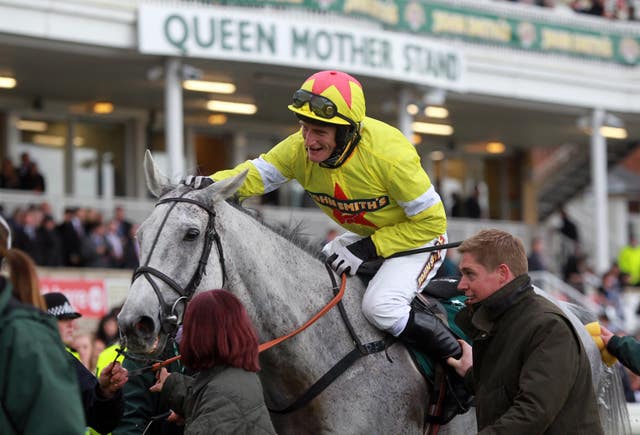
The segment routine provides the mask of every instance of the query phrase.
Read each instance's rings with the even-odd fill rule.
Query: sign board
[[[333,15],[362,19],[380,25],[383,29],[415,35],[423,35],[448,39],[459,39],[476,43],[512,48],[520,50],[560,54],[572,57],[586,58],[635,66],[640,63],[640,32],[632,27],[611,25],[609,20],[571,19],[581,14],[561,14],[549,9],[497,8],[489,2],[456,2],[448,0],[341,0],[226,0],[224,5],[252,7],[244,11],[264,10],[268,8],[284,8],[288,10],[311,11],[325,15],[317,15],[324,21],[330,20]]]
[[[75,310],[85,317],[94,318],[102,318],[108,311],[108,304],[106,287],[104,280],[63,279],[59,278],[40,278],[40,287],[43,294],[54,292],[64,293],[67,298]]]
[[[320,22],[310,15],[301,15],[295,19],[277,14],[259,13],[255,10],[216,6],[190,6],[141,3],[139,8],[138,31],[140,52],[146,54],[192,57],[273,64],[311,69],[339,69],[350,73],[462,91],[465,84],[465,61],[461,51],[449,45],[420,36],[361,26],[357,27],[347,25],[344,21],[329,24],[327,16]]]

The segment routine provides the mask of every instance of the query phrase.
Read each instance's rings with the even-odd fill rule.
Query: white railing
[[[552,273],[544,271],[537,271],[528,273],[530,275],[534,284],[541,289],[555,298],[561,300],[565,300],[587,309],[595,315],[597,315],[600,309],[599,305],[592,300],[586,295],[577,290]]]

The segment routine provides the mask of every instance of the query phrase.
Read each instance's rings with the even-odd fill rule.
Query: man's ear
[[[501,263],[496,270],[499,274],[500,280],[501,285],[503,285],[510,281],[514,278],[513,274],[510,269],[508,265]]]

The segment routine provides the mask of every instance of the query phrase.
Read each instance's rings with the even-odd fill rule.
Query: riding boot
[[[434,315],[412,309],[406,326],[398,338],[429,356],[438,360],[445,360],[449,357],[453,357],[459,359],[462,353],[461,348],[456,338],[450,330]]]
[[[398,338],[430,357],[439,362],[447,375],[447,390],[451,393],[446,395],[444,409],[443,422],[447,422],[457,414],[466,412],[472,404],[473,398],[464,385],[464,381],[446,361],[449,356],[459,360],[462,354],[462,350],[453,333],[434,315],[412,309],[407,325]]]

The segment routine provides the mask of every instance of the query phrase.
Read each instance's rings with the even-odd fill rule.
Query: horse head
[[[149,151],[146,152],[144,166],[147,185],[150,191],[158,200],[155,209],[139,228],[137,235],[140,246],[140,266],[134,273],[128,297],[118,317],[123,342],[131,353],[157,355],[163,350],[169,338],[175,336],[187,302],[195,293],[204,288],[220,288],[224,286],[225,271],[221,245],[216,230],[216,207],[235,193],[245,180],[246,172],[196,191],[185,185],[174,185],[157,167]],[[215,263],[219,267],[207,267],[208,262]]]

